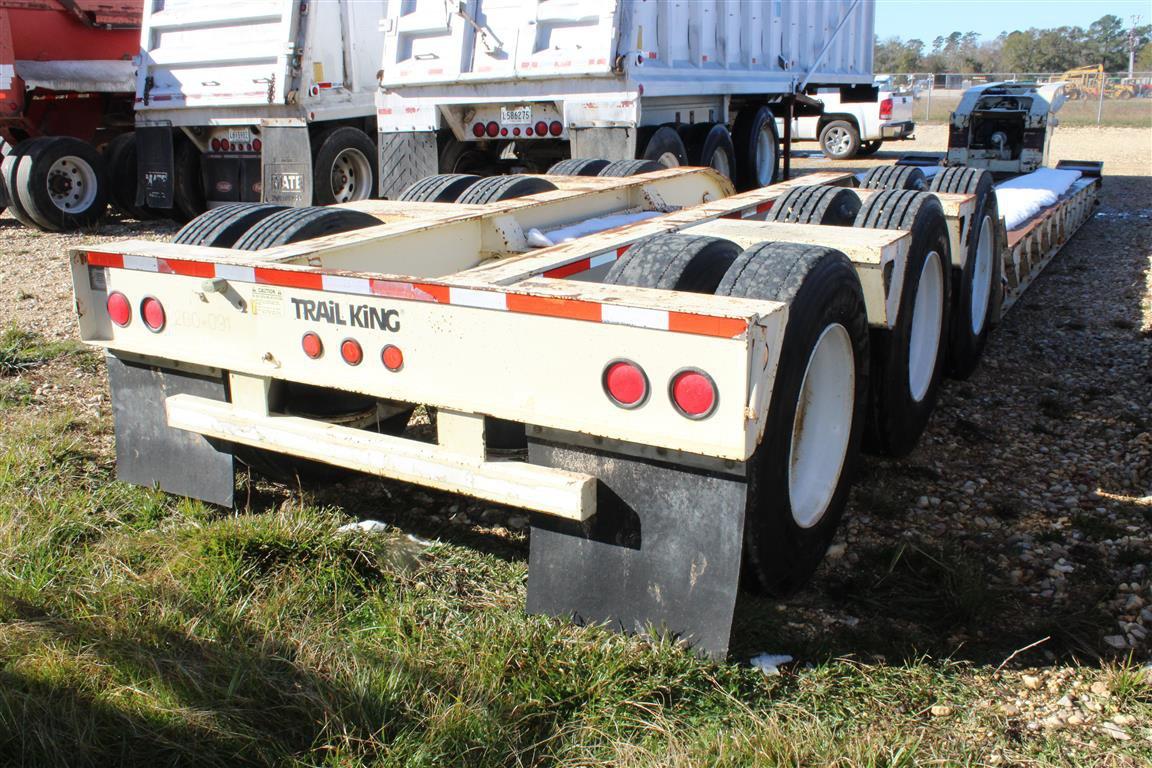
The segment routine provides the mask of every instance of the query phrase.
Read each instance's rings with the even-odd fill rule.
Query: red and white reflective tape
[[[430,283],[378,279],[274,267],[253,267],[95,251],[88,251],[85,259],[89,266],[178,275],[209,279],[220,278],[237,282],[347,294],[382,297],[533,315],[654,329],[724,338],[739,337],[747,331],[748,325],[745,319],[600,303],[585,300],[534,295],[507,291],[457,287]],[[620,256],[627,247],[623,247],[616,252],[593,257],[607,264]]]
[[[559,279],[583,272],[602,265],[612,263],[619,259],[631,246],[626,245],[619,247],[615,250],[580,259],[573,262],[549,269],[541,273],[544,277]]]
[[[726,214],[723,218],[734,219],[751,219],[769,212],[774,206],[774,200],[770,200],[748,208]]]

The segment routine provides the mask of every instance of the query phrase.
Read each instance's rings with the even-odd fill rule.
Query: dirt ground
[[[922,649],[982,663],[997,663],[1013,650],[1038,641],[1021,659],[1060,675],[1057,661],[1129,654],[1148,659],[1152,616],[1152,289],[1152,131],[1133,128],[1059,128],[1053,143],[1054,158],[1103,160],[1105,177],[1100,207],[994,334],[982,365],[967,382],[947,382],[922,445],[904,461],[866,460],[840,534],[812,586],[790,601],[768,606],[751,601],[748,612],[778,612],[783,619],[769,635],[754,627],[738,642],[735,654],[816,646],[829,652],[881,657],[895,646]],[[27,230],[6,214],[0,218],[0,328],[15,325],[51,339],[75,339],[66,249],[124,238],[166,239],[176,230],[170,222],[110,221],[85,234],[56,235]],[[365,499],[390,498],[400,520],[427,537],[504,523],[518,532],[524,518],[483,504],[391,485],[383,496],[366,491]],[[73,408],[87,416],[108,413],[103,371],[72,379],[25,374],[36,389],[35,408]],[[796,171],[869,168],[910,151],[942,150],[946,140],[945,126],[924,126],[915,141],[893,146],[866,160],[834,164],[817,155],[814,143],[794,145]],[[1063,712],[1052,703],[1052,712],[1038,710],[1036,720]]]

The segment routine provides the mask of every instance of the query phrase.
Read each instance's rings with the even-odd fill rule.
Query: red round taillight
[[[509,132],[507,128],[501,128],[500,133],[501,137],[505,137],[509,135]]]
[[[521,135],[521,130],[519,127],[515,127],[512,131],[513,135],[517,137]]]
[[[221,151],[221,140],[218,138],[213,138],[210,143],[211,147],[213,151]]]
[[[302,349],[307,356],[312,359],[317,359],[321,357],[323,353],[323,343],[319,336],[314,332],[309,332],[304,334],[302,341]]]
[[[534,129],[531,127],[527,127],[525,130],[525,134],[530,137],[534,135]]]
[[[682,415],[692,419],[704,419],[713,413],[719,400],[715,383],[709,375],[697,369],[685,369],[674,375],[671,381],[669,391],[673,404]]]
[[[535,133],[539,136],[546,136],[548,131],[548,126],[546,122],[542,121],[538,121],[535,125]]]
[[[561,135],[563,131],[563,125],[558,121],[552,121],[549,126],[549,131],[552,136],[557,137]]]
[[[494,138],[499,135],[499,125],[494,121],[490,121],[487,125],[486,130],[487,137]]]
[[[260,152],[262,148],[262,141],[258,138],[254,138],[251,144],[251,147],[254,152]]]
[[[219,140],[220,146],[221,151],[228,151],[230,148],[230,144],[229,139],[223,138]]]
[[[131,319],[131,305],[125,295],[119,292],[113,292],[108,295],[106,305],[109,316],[113,323],[119,326],[123,327],[128,325]]]
[[[151,331],[156,332],[162,331],[166,323],[166,316],[165,311],[160,301],[153,297],[146,297],[141,303],[140,311],[141,317],[144,323]]]
[[[611,363],[605,368],[602,379],[602,384],[605,391],[614,404],[626,409],[637,408],[646,402],[649,392],[649,385],[647,377],[642,369],[634,363],[624,360],[618,360]]]
[[[402,351],[397,347],[393,345],[386,345],[383,349],[381,355],[382,362],[387,369],[394,372],[399,371],[403,366],[404,360]]]
[[[485,125],[481,122],[476,122],[473,126],[472,131],[475,137],[480,138],[484,137],[485,133]]]
[[[363,352],[360,344],[353,339],[345,339],[341,345],[341,356],[347,364],[355,366],[360,364],[363,359]]]

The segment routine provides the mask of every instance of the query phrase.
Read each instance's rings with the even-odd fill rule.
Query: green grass
[[[74,353],[82,349],[74,342],[52,342],[44,340],[37,334],[26,331],[11,325],[0,334],[0,377],[16,375],[46,363],[62,355]]]
[[[283,490],[253,494],[252,507],[236,514],[117,482],[104,444],[108,423],[80,421],[63,411],[39,416],[15,400],[0,421],[0,765],[599,766],[759,766],[1084,765],[1138,766],[1152,760],[1152,749],[1143,737],[1115,744],[1089,732],[1066,735],[1030,731],[998,714],[997,704],[1020,689],[1018,673],[938,654],[870,661],[814,652],[780,676],[768,677],[739,663],[706,662],[666,641],[623,636],[523,613],[526,567],[521,544],[474,548],[449,542],[420,547],[402,535],[344,536],[333,532],[350,514],[328,497]],[[970,553],[903,546],[867,555],[849,595],[852,608],[878,613],[891,636],[920,621],[940,635],[989,625],[991,613],[1011,607]],[[1149,722],[1152,711],[1144,669],[1136,662],[1080,671],[1086,680],[1105,679],[1115,693],[1106,706]],[[787,609],[750,618],[759,627],[783,623]],[[937,704],[951,707],[951,715],[932,716]],[[43,349],[25,338],[19,350]]]

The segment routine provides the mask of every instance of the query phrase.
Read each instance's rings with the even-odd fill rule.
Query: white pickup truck
[[[824,103],[824,113],[818,116],[798,116],[793,119],[792,136],[793,141],[819,141],[822,152],[831,159],[841,160],[874,154],[884,141],[914,139],[913,100],[911,95],[874,87],[869,89],[820,88],[810,95]],[[778,130],[783,133],[783,119],[776,118]]]

